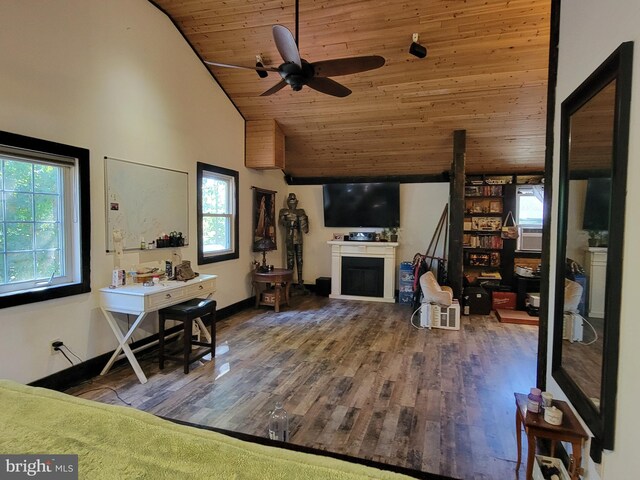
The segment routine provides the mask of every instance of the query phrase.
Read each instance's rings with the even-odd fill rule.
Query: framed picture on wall
[[[253,187],[254,193],[254,217],[253,252],[263,252],[277,249],[276,236],[275,199],[277,192]]]

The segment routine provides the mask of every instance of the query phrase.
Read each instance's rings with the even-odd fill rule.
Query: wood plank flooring
[[[492,316],[463,317],[461,330],[417,330],[409,324],[410,308],[403,305],[335,300],[312,296],[292,298],[292,307],[278,313],[266,309],[246,310],[218,323],[218,341],[215,361],[199,361],[186,376],[179,364],[171,362],[160,372],[154,352],[142,356],[141,364],[150,381],[141,385],[128,364],[67,392],[103,402],[121,404],[112,391],[102,386],[112,387],[133,407],[159,415],[266,437],[269,413],[277,400],[283,401],[290,418],[290,442],[463,479],[515,479],[516,442],[513,391],[526,392],[535,383],[537,326],[501,324]]]

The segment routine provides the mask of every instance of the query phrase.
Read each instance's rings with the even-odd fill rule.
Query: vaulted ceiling
[[[285,172],[294,177],[421,175],[439,174],[450,169],[454,129],[467,130],[467,171],[475,173],[531,172],[544,170],[546,97],[550,11],[550,0],[391,0],[381,1],[299,0],[299,45],[301,56],[311,62],[362,55],[382,55],[387,63],[377,70],[334,78],[354,92],[346,98],[335,98],[310,89],[294,92],[288,87],[271,96],[259,96],[281,79],[276,72],[261,80],[254,71],[208,67],[246,120],[276,119],[286,136]],[[282,24],[295,33],[295,0],[154,0],[157,5],[169,15],[203,60],[252,66],[260,53],[266,65],[277,67],[282,61],[272,39],[272,24]],[[413,33],[419,33],[419,42],[428,48],[428,56],[422,60],[408,53]]]

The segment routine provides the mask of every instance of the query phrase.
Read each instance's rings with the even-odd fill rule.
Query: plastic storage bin
[[[403,304],[413,304],[414,286],[414,281],[415,277],[414,272],[414,268],[412,262],[401,262],[399,269],[399,281],[398,286],[399,292],[398,299],[398,303]]]

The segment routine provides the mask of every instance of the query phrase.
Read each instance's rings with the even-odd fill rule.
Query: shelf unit
[[[481,277],[494,275],[501,272],[503,265],[503,249],[504,245],[501,235],[501,227],[503,222],[504,208],[504,185],[476,181],[472,184],[468,184],[465,188],[465,211],[463,231],[463,259],[464,273],[472,277]]]

